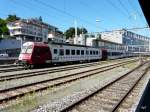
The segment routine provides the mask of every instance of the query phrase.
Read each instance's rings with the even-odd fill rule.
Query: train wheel
[[[34,65],[26,64],[24,66],[25,69],[30,69],[34,68]]]
[[[34,65],[29,65],[29,68],[32,69],[34,68]]]

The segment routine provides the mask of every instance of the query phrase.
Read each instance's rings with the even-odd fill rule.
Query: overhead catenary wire
[[[118,0],[120,5],[122,6],[127,15],[129,15],[128,18],[130,15],[130,14],[128,10],[122,2],[121,0]]]
[[[140,13],[132,3],[131,0],[128,0],[128,2],[131,7],[139,16],[140,18],[141,16],[141,14]]]
[[[46,11],[44,10],[38,10],[38,12],[37,11],[37,8],[36,7],[32,7],[32,5],[30,8],[30,5],[24,3],[24,5],[22,1],[22,3],[18,2],[17,2],[14,0],[10,2],[13,2],[15,4],[19,4],[19,6],[26,8],[26,9],[34,11],[36,13],[42,12],[40,13],[45,13],[47,16],[44,16],[46,17],[48,16],[51,17],[58,19],[59,19],[61,18],[59,17],[58,16],[52,15]],[[61,29],[66,29],[63,27],[65,27],[64,23],[63,25],[61,21],[61,23],[58,22],[58,24],[60,24]],[[63,19],[63,21],[67,22],[68,20],[66,18],[62,18],[60,19]],[[29,3],[29,2],[28,1],[28,3]],[[31,3],[30,2],[30,4],[31,4]]]
[[[58,12],[66,15],[73,18],[73,20],[76,20],[74,19],[79,20],[87,24],[88,24],[93,27],[96,27],[94,24],[86,20],[75,15],[69,13],[69,12],[59,9],[55,7],[40,0],[32,0],[39,3],[42,5],[52,9]],[[101,28],[104,29],[106,28]]]
[[[21,6],[22,7],[23,6],[24,8],[26,8],[26,9],[32,9],[32,11],[35,11],[36,12],[36,7],[30,7],[30,5],[26,4],[26,3],[22,4],[23,2],[19,4],[20,3],[15,1],[16,0],[10,1],[13,2],[14,4],[19,4],[19,6]],[[62,18],[52,15],[51,14],[47,12],[47,10],[42,11],[43,9],[42,7],[41,10],[38,10],[38,13],[39,13],[39,11],[42,13],[44,13],[50,16],[49,17],[54,17],[54,18],[57,18],[59,22],[60,21],[60,19],[62,20]],[[47,6],[47,8],[50,8],[48,4],[46,5],[46,3],[43,2],[44,7],[46,5]],[[65,18],[64,22],[68,22],[69,19],[68,18]],[[62,25],[60,26],[61,28],[62,29],[63,26],[63,29],[65,29],[65,27],[64,27],[65,25]],[[65,12],[65,11],[61,11],[61,13]],[[73,17],[76,17],[72,15],[71,17],[73,18]],[[60,12],[60,10],[56,10]],[[92,27],[96,27],[94,25]],[[37,3],[37,1],[34,2]],[[28,2],[29,4],[32,4]],[[58,8],[55,8],[55,10]],[[70,15],[68,15],[70,17]],[[51,8],[53,7],[54,8],[53,6]],[[32,3],[33,3],[33,2]],[[46,8],[46,7],[45,8]],[[67,13],[67,12],[66,13]],[[63,18],[64,19],[64,18]],[[68,19],[68,20],[67,19]]]
[[[109,4],[121,14],[126,17],[127,16],[126,13],[125,13],[117,6],[110,0],[104,0]]]
[[[128,0],[129,6],[131,6],[132,10],[137,14],[135,15],[138,15],[141,22],[141,23],[145,20],[142,16],[142,15],[136,8],[131,1],[132,0]]]
[[[92,15],[94,13],[98,14],[96,13],[99,12],[99,9],[95,7],[91,6],[91,4],[86,3],[88,2],[82,1],[78,1],[81,3],[79,4],[87,8],[87,7],[93,10],[88,10],[91,11]],[[99,20],[99,22],[101,22],[106,21],[104,20],[110,21],[110,18],[105,18],[105,20],[103,19],[104,13],[101,12],[102,16],[99,16],[99,18],[95,18],[94,22],[95,21],[98,22],[95,20]],[[104,28],[101,26],[99,27],[101,30],[101,28],[105,30],[109,28]],[[98,25],[97,27],[98,29]]]
[[[142,26],[143,22],[145,21],[144,16],[142,18],[142,13],[139,12],[133,4],[133,0],[131,3],[131,0],[128,0],[128,3],[130,7],[131,7],[134,12],[133,11],[134,21],[135,23],[136,21],[135,26],[136,27]],[[148,28],[149,29],[144,29],[143,33],[144,31],[146,35],[148,33],[146,32],[150,29]],[[140,31],[138,30],[137,30],[138,32]],[[139,4],[138,1],[137,3]],[[139,23],[138,21],[139,19]],[[141,26],[140,24],[141,22]],[[147,24],[147,23],[146,22],[146,24]]]
[[[45,9],[46,7],[54,10],[58,12],[68,16],[69,17],[73,18],[74,21],[74,18],[78,20],[79,21],[80,20],[83,22],[81,23],[86,23],[87,25],[91,25],[93,27],[98,27],[99,29],[99,27],[94,24],[93,24],[90,22],[78,16],[71,14],[73,13],[66,12],[69,10],[66,10],[66,6],[64,6],[64,10],[62,9],[60,9],[54,6],[47,2],[42,1],[43,0],[31,0],[37,2],[38,5],[38,2],[40,6],[41,5],[43,5]],[[127,14],[123,11],[122,10],[122,9],[115,4],[115,3],[110,0],[105,0],[108,1],[109,4],[116,9],[117,9],[117,12],[120,12],[123,16],[127,17]],[[57,16],[52,15],[54,16],[52,16],[50,12],[49,14],[47,10],[43,10],[43,8],[39,9],[41,10],[37,10],[43,13],[45,13],[51,17],[58,18],[60,21],[60,19],[64,19],[65,18],[60,18]],[[28,2],[24,3],[25,4],[21,6],[28,8],[26,9],[29,9],[28,5],[30,1],[29,0]],[[39,7],[32,7],[31,5],[30,9],[36,9]],[[67,20],[64,22],[69,22]],[[102,29],[106,29],[107,28],[102,28],[101,26]],[[39,3],[38,1],[39,1],[41,2]],[[20,2],[15,2],[18,3]],[[40,3],[42,2],[43,4]],[[16,0],[12,0],[14,1]],[[93,9],[95,9],[94,7]],[[68,19],[67,17],[66,19]],[[83,27],[83,24],[82,25]]]

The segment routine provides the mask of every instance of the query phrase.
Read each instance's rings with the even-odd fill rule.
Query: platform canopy
[[[150,28],[150,7],[149,0],[139,0],[139,3],[141,7],[145,17],[148,23],[148,24]]]

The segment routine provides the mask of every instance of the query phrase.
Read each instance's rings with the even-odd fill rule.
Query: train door
[[[106,60],[108,58],[108,54],[106,49],[102,49],[102,60]]]
[[[40,47],[34,47],[33,58],[32,56],[33,60],[33,63],[36,64],[40,64],[41,62],[41,58]]]
[[[34,64],[39,64],[50,63],[51,61],[51,55],[50,51],[48,47],[35,47],[34,49],[34,53],[33,58]]]

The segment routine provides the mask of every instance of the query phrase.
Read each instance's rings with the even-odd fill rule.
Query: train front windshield
[[[31,54],[33,49],[33,46],[23,46],[21,52],[21,54]]]

